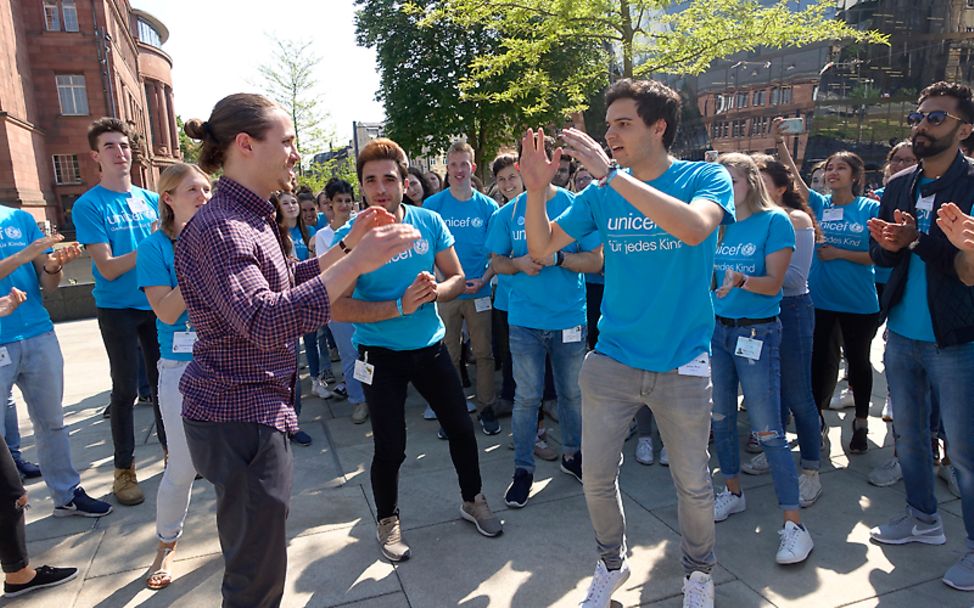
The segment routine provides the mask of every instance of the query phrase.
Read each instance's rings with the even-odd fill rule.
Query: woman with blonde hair
[[[176,543],[182,533],[196,471],[189,452],[181,416],[183,398],[178,384],[192,357],[196,334],[191,325],[177,280],[174,263],[174,246],[183,228],[201,206],[209,200],[211,187],[208,176],[195,165],[177,163],[167,168],[159,178],[159,229],[139,244],[136,264],[138,284],[144,291],[157,319],[156,324],[160,348],[158,397],[161,414],[167,431],[168,447],[167,464],[157,493],[156,506],[156,533],[159,544],[146,581],[148,589],[159,590],[171,584]]]
[[[767,457],[775,491],[784,518],[776,560],[780,564],[794,564],[804,561],[813,548],[811,536],[801,523],[799,481],[784,432],[780,403],[780,366],[781,324],[779,318],[782,287],[795,245],[795,231],[787,214],[776,206],[769,196],[759,170],[753,159],[743,154],[731,153],[717,159],[730,173],[733,184],[736,221],[722,229],[715,257],[714,305],[717,321],[712,341],[711,376],[713,388],[713,407],[712,424],[715,448],[726,487],[715,499],[715,521],[721,521],[747,507],[740,480],[740,458],[737,429],[738,384],[742,386],[750,425]]]

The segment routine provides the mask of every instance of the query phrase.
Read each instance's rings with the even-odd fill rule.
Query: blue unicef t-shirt
[[[718,287],[723,283],[725,271],[729,269],[751,276],[763,276],[767,275],[766,256],[781,250],[795,248],[795,231],[789,216],[781,209],[770,209],[750,216],[725,228],[723,237],[717,247],[715,259],[715,280]],[[734,288],[723,298],[714,297],[714,308],[718,316],[736,319],[758,319],[774,317],[780,313],[781,290],[771,296]]]
[[[508,321],[510,325],[542,330],[562,330],[586,324],[586,301],[583,275],[561,267],[546,266],[535,277],[522,273],[508,275],[511,287],[509,296]],[[525,226],[526,194],[522,193],[510,203],[493,214],[487,245],[492,254],[519,257],[528,254]],[[548,217],[558,217],[571,206],[574,195],[559,187],[555,194],[546,204]],[[596,234],[592,232],[563,250],[570,254],[597,248],[600,242]]]
[[[396,256],[379,269],[359,276],[352,298],[367,301],[394,301],[402,296],[421,271],[435,273],[434,267],[436,254],[454,245],[454,238],[439,215],[423,208],[402,204],[404,215],[402,223],[413,226],[420,232],[421,236],[409,250]],[[424,348],[433,345],[444,338],[445,328],[434,303],[425,303],[412,314],[373,323],[356,323],[352,342],[356,345],[375,346],[400,351]],[[337,231],[335,238],[336,242],[346,236],[354,223],[354,218]]]
[[[455,249],[467,280],[479,279],[486,272],[489,262],[489,256],[486,246],[487,234],[490,218],[499,207],[494,200],[475,190],[468,201],[460,201],[454,198],[450,190],[446,189],[425,200],[423,208],[436,212],[441,216],[455,239]],[[474,294],[463,294],[457,299],[471,299],[489,296],[490,286],[486,283],[481,290]]]
[[[112,256],[117,257],[136,251],[139,244],[152,233],[152,223],[157,222],[158,194],[133,186],[128,193],[115,192],[97,185],[79,198],[73,205],[72,216],[78,241],[84,245],[109,244]],[[95,284],[93,294],[98,308],[151,310],[143,291],[138,288],[135,268],[111,281],[104,278],[92,261]]]
[[[713,272],[717,230],[697,246],[690,246],[660,228],[628,202],[610,186],[600,188],[594,183],[577,195],[571,208],[555,220],[566,233],[577,239],[597,230],[604,245],[605,265],[605,288],[596,350],[630,367],[657,372],[667,372],[687,363],[704,352],[709,352],[715,323],[710,293],[710,278]],[[733,188],[729,172],[719,164],[673,160],[671,166],[660,177],[647,183],[655,189],[688,203],[699,200],[712,201],[724,209],[723,223],[734,222]]]
[[[889,329],[900,335],[913,340],[935,343],[936,339],[933,328],[928,299],[927,276],[926,263],[915,252],[908,252],[910,257],[907,280],[903,295],[899,302],[890,309],[888,321]],[[927,198],[924,205],[921,193],[922,187],[936,180],[921,176],[917,190],[917,202],[916,215],[917,229],[928,235],[933,219],[933,196]]]
[[[879,305],[875,284],[874,266],[861,264],[842,259],[824,261],[815,254],[809,274],[809,289],[815,308],[832,311],[859,314],[871,314],[879,311]],[[809,203],[820,225],[825,244],[840,249],[859,252],[868,252],[869,243],[868,220],[878,216],[879,205],[877,201],[860,196],[845,205],[833,205],[831,194],[827,196],[809,190]]]
[[[300,261],[304,261],[309,258],[310,252],[308,246],[303,239],[299,226],[295,226],[290,229],[289,234],[293,244],[295,257]],[[309,242],[313,242],[316,231],[314,227],[306,227],[308,234]]]
[[[32,262],[28,262],[17,267],[12,273],[0,280],[0,295],[7,295],[15,287],[27,293],[27,299],[19,307],[6,317],[0,331],[0,345],[20,341],[46,333],[54,329],[48,312],[44,306],[37,272]],[[0,205],[0,259],[7,259],[25,248],[31,243],[43,237],[33,217],[25,211]]]
[[[157,231],[141,242],[138,248],[136,268],[138,287],[143,290],[148,287],[163,286],[174,288],[178,285],[174,263],[174,244],[168,236],[161,231]],[[192,361],[192,353],[176,353],[173,349],[174,333],[191,331],[188,313],[185,309],[174,324],[167,324],[157,318],[156,325],[161,358],[169,360]]]

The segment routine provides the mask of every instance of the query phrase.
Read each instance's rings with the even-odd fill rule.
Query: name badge
[[[933,209],[935,199],[936,194],[920,198],[917,202],[916,209],[931,212]]]
[[[361,360],[355,360],[353,377],[360,382],[371,386],[373,381],[374,371],[374,365],[373,365]]]
[[[7,347],[0,347],[0,367],[10,366],[12,363]]]
[[[763,346],[763,342],[757,339],[744,337],[743,336],[738,338],[737,344],[735,350],[735,355],[748,359],[756,361],[760,359],[761,353]]]
[[[479,313],[480,312],[488,311],[492,309],[491,301],[489,297],[482,297],[474,300],[475,307],[475,311]]]
[[[128,199],[128,206],[130,211],[134,214],[140,214],[149,211],[149,208],[145,201],[141,197],[137,197],[133,196]]]
[[[577,343],[582,341],[582,326],[578,326],[563,330],[562,335],[563,343]]]
[[[824,209],[823,214],[823,221],[831,222],[834,221],[842,221],[844,216],[844,209],[842,208],[833,207]]]
[[[709,378],[711,374],[710,369],[709,353],[703,352],[688,363],[678,368],[678,374],[683,376],[702,377]]]
[[[182,332],[174,332],[173,337],[173,343],[172,352],[178,354],[192,354],[194,346],[197,340],[197,333],[194,331],[184,331]]]

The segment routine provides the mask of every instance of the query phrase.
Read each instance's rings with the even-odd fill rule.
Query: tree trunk
[[[620,0],[620,11],[623,31],[622,32],[623,73],[624,78],[633,78],[633,53],[634,27],[632,20],[630,5],[628,0]]]

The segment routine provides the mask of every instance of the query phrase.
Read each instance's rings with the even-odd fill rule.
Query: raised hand
[[[396,217],[385,209],[377,206],[371,206],[357,215],[349,233],[344,239],[346,245],[350,248],[356,247],[364,236],[366,234],[374,228],[389,225],[396,223]]]
[[[537,132],[528,129],[522,140],[522,149],[520,158],[517,164],[525,189],[531,191],[543,190],[549,186],[555,174],[559,168],[562,152],[560,148],[555,150],[551,159],[548,159],[544,144],[544,130],[539,128]]]
[[[421,306],[426,303],[435,301],[436,297],[436,280],[434,275],[425,271],[418,273],[414,281],[406,290],[402,297],[402,305],[404,314],[412,314]]]
[[[12,288],[9,294],[0,298],[0,317],[4,317],[9,315],[27,299],[26,293],[16,288]]]
[[[357,267],[360,273],[370,272],[382,266],[395,256],[408,250],[422,236],[414,226],[398,223],[383,225],[371,229],[361,238],[348,257]]]
[[[943,205],[938,209],[937,223],[948,239],[954,246],[963,251],[974,251],[974,217],[963,213],[955,203],[951,202]]]
[[[586,133],[577,129],[572,128],[563,130],[560,136],[566,145],[565,152],[578,161],[590,172],[595,179],[600,179],[606,176],[609,170],[610,159],[602,147]]]

